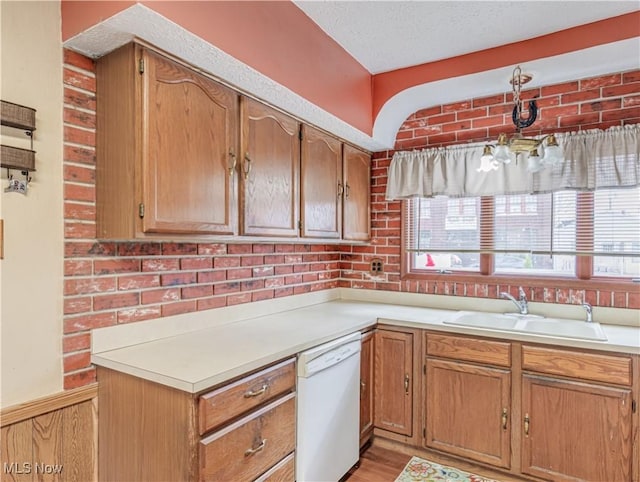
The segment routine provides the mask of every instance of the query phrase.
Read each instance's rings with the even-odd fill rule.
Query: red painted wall
[[[324,32],[290,1],[165,1],[143,1],[139,2],[150,8],[318,106],[365,133],[371,135],[373,122],[371,74]],[[131,2],[76,1],[62,0],[62,38],[66,40],[135,3]]]
[[[640,11],[572,28],[527,40],[443,60],[378,74],[373,76],[373,118],[375,119],[383,106],[389,99],[402,91],[414,86],[449,78],[481,72],[507,66],[511,66],[533,60],[549,57],[608,43],[640,36]]]

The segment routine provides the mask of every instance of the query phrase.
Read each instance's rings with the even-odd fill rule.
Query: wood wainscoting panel
[[[82,390],[83,398],[93,393],[93,398],[78,402],[79,395],[65,392],[13,408],[6,410],[14,419],[18,418],[17,413],[31,415],[8,425],[3,419],[3,425],[0,431],[0,482],[49,481],[67,481],[87,482],[97,480],[97,409],[96,386],[92,390]],[[61,406],[70,401],[74,401],[71,405]]]

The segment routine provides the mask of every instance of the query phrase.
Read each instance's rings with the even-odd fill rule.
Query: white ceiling
[[[443,59],[528,39],[630,12],[640,9],[640,0],[615,1],[544,1],[538,0],[502,1],[470,1],[460,0],[438,1],[424,0],[402,1],[348,1],[294,0],[296,5],[370,72],[374,74]]]

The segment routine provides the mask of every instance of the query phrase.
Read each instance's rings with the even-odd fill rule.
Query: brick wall
[[[339,253],[335,245],[124,242],[100,242],[96,240],[95,207],[95,150],[96,100],[95,66],[92,60],[65,49],[64,55],[64,201],[65,242],[64,321],[63,350],[64,385],[66,389],[95,381],[95,371],[90,364],[90,329],[279,297],[337,287],[339,275]]]
[[[374,154],[372,169],[372,246],[341,246],[341,287],[376,289],[420,293],[497,298],[500,291],[509,291],[516,296],[521,279],[501,282],[487,282],[486,278],[462,279],[449,275],[433,276],[428,280],[400,280],[400,263],[401,201],[385,202],[387,170],[395,151],[385,151]],[[610,127],[640,122],[640,70],[573,81],[529,90],[522,93],[522,99],[536,98],[539,108],[538,119],[532,127],[523,131],[527,135]],[[464,100],[450,104],[419,110],[406,119],[396,137],[395,150],[407,150],[496,139],[500,132],[514,133],[511,114],[513,108],[511,91],[500,95]],[[529,300],[554,303],[579,303],[584,300],[596,306],[610,306],[624,308],[640,308],[640,287],[622,283],[570,282],[537,281],[527,286]],[[369,263],[374,256],[384,261],[384,272],[380,277],[369,274]]]
[[[344,246],[322,245],[124,242],[100,242],[96,240],[95,210],[95,65],[89,58],[64,50],[64,188],[65,256],[63,363],[65,389],[95,381],[95,371],[90,364],[90,329],[331,288],[338,286],[452,295],[494,297],[508,287],[482,282],[400,281],[400,202],[385,202],[386,174],[394,150],[374,154],[372,166],[372,242],[370,246]],[[640,72],[629,72],[546,87],[526,92],[525,97],[538,96],[540,116],[530,133],[602,127],[640,121]],[[408,118],[399,131],[395,148],[400,150],[495,138],[505,127],[512,130],[510,93],[420,110]],[[594,305],[639,308],[640,295],[622,290],[591,289],[571,290],[551,285],[531,288],[531,300],[570,303],[585,299]],[[382,258],[386,269],[382,276],[372,277],[368,272],[372,257]]]

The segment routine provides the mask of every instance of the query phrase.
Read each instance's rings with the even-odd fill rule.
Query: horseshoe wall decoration
[[[521,114],[520,104],[517,104],[514,108],[512,114],[512,120],[514,125],[519,129],[527,128],[533,124],[536,120],[538,111],[537,106],[535,100],[531,100],[528,104],[528,108],[529,114],[527,118],[522,118],[520,114]]]

